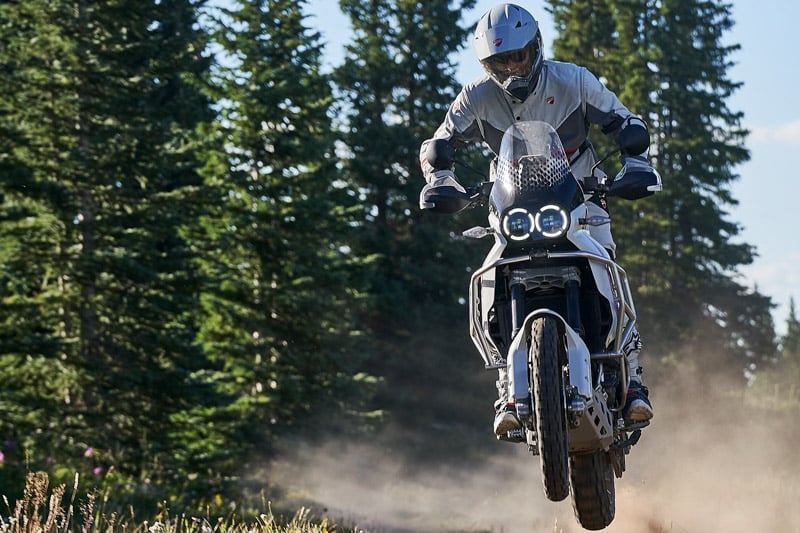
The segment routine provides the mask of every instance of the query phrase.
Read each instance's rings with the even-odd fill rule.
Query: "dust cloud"
[[[627,472],[616,484],[616,519],[605,531],[623,533],[700,532],[751,533],[774,532],[800,532],[800,423],[796,414],[776,413],[751,405],[721,382],[705,380],[682,388],[664,380],[651,388],[657,417],[627,458]],[[538,461],[520,444],[494,443],[490,456],[465,464],[422,469],[397,457],[390,448],[332,441],[321,445],[305,443],[283,452],[269,467],[269,478],[278,479],[288,495],[319,503],[312,512],[332,519],[341,526],[371,533],[464,532],[536,532],[569,533],[583,531],[574,518],[569,499],[555,504],[543,496]],[[457,450],[460,442],[452,440],[453,450]]]

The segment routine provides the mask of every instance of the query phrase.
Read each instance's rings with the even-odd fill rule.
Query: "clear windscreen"
[[[495,183],[492,190],[491,202],[498,213],[502,213],[512,207],[526,207],[543,202],[552,202],[561,199],[562,203],[571,202],[575,192],[572,186],[577,183],[570,172],[569,163],[564,149],[557,133],[550,124],[543,122],[517,122],[507,129],[502,140],[495,175]],[[565,191],[565,185],[569,185],[571,192]]]

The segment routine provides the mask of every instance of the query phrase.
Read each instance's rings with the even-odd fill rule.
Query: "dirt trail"
[[[800,420],[786,414],[765,414],[754,408],[744,408],[740,399],[721,401],[680,393],[669,399],[663,387],[653,388],[658,417],[628,458],[628,472],[617,483],[617,518],[606,531],[622,533],[670,532],[725,533],[800,532]],[[524,446],[497,443],[497,454],[481,464],[472,464],[459,468],[420,470],[397,462],[388,450],[330,442],[323,446],[300,446],[269,467],[271,477],[279,476],[292,494],[323,502],[338,523],[357,526],[372,532],[558,532],[569,533],[583,531],[574,519],[569,500],[553,504],[543,496],[536,458],[529,456]],[[794,426],[787,425],[794,418]]]

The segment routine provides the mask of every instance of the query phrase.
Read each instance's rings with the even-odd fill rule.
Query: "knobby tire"
[[[533,405],[543,484],[546,497],[552,501],[562,501],[569,495],[569,479],[568,446],[563,385],[563,367],[566,357],[564,345],[555,319],[550,317],[541,317],[533,320],[529,359]]]
[[[573,509],[576,517],[584,529],[591,530],[600,530],[605,528],[613,521],[615,514],[615,474],[607,452],[597,451],[589,454],[577,455],[570,458]]]

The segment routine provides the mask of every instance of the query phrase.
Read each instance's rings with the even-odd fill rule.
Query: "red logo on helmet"
[[[503,39],[501,38],[496,38],[493,43],[495,47],[499,47],[502,45],[503,41]]]

